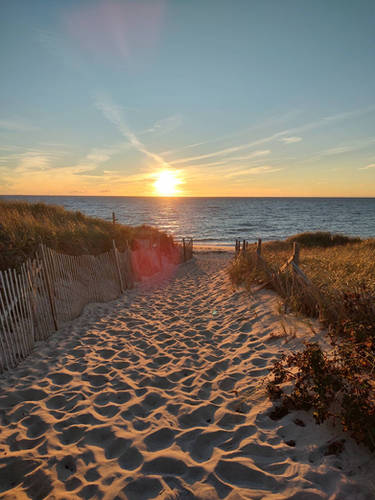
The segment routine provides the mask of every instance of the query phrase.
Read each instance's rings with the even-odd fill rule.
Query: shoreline
[[[203,253],[234,253],[234,245],[230,246],[220,245],[209,245],[194,243],[194,240],[193,243],[193,254],[194,252]]]

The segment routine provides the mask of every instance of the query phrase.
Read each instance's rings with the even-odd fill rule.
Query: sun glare
[[[165,170],[157,173],[157,178],[154,184],[155,192],[160,196],[174,196],[179,194],[179,190],[177,188],[178,185],[182,183],[182,180],[178,177],[177,173],[169,170]]]

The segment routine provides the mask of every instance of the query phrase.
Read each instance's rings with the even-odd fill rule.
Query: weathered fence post
[[[261,256],[261,252],[262,246],[261,248],[262,243],[262,239],[259,238],[257,241],[257,246],[256,250],[257,256]]]
[[[121,272],[118,255],[117,252],[117,248],[115,242],[115,240],[113,240],[113,247],[115,258],[116,265],[119,278],[120,288],[121,293],[125,292],[124,291],[124,289],[123,282]]]
[[[51,313],[54,325],[55,331],[57,331],[58,327],[56,309],[54,299],[49,271],[49,267],[47,261],[47,257],[46,257],[44,245],[40,245],[41,255],[41,260],[44,273],[46,280],[48,295],[50,305]]]
[[[115,212],[112,212],[112,222],[114,226],[115,226],[115,225],[117,221],[115,214]]]
[[[243,249],[242,250],[244,255],[246,252],[246,241],[244,238],[243,243]]]
[[[186,262],[186,251],[185,238],[182,239],[183,245],[183,261]]]
[[[299,246],[297,242],[294,242],[293,245],[293,258],[292,262],[294,262],[298,267],[299,263],[299,256],[300,250]]]

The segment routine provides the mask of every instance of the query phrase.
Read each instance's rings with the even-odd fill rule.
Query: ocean
[[[327,231],[366,238],[375,236],[375,198],[221,198],[174,198],[86,196],[2,196],[1,198],[24,200],[34,202],[38,201],[62,206],[70,210],[78,210],[87,215],[111,220],[113,211],[120,223],[131,225],[149,224],[173,234],[176,238],[193,237],[194,241],[201,244],[226,246],[233,245],[236,238],[254,241],[258,238],[265,240],[281,239],[296,233],[308,231]]]

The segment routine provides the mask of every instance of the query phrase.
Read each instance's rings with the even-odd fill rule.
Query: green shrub
[[[303,233],[297,234],[287,238],[286,242],[291,243],[295,242],[299,243],[303,247],[328,247],[340,245],[345,245],[349,243],[357,243],[361,241],[360,238],[350,237],[344,235],[338,234],[333,234],[329,232],[307,232]]]

